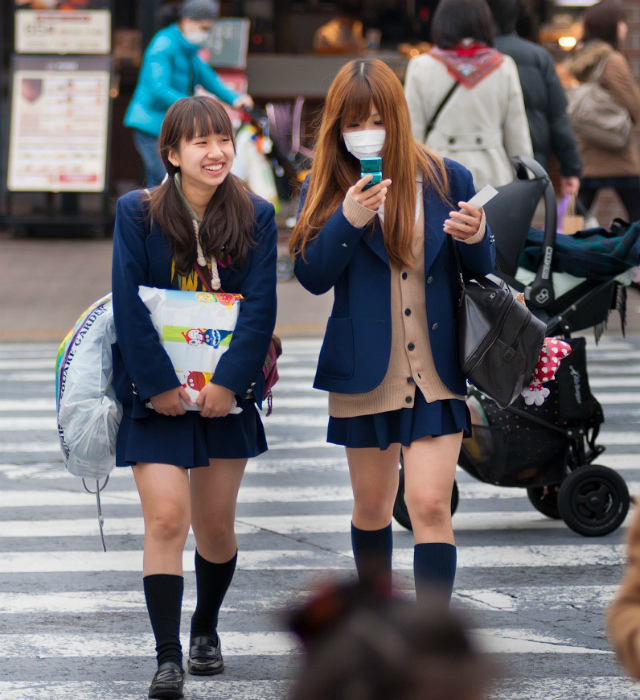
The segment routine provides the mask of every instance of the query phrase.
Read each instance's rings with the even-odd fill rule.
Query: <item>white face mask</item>
[[[185,32],[184,36],[187,41],[198,46],[205,46],[210,36],[210,32],[198,29],[189,32]]]
[[[386,129],[367,129],[363,130],[350,132],[343,132],[343,136],[347,150],[353,155],[360,160],[364,158],[379,156],[385,141],[386,133]]]

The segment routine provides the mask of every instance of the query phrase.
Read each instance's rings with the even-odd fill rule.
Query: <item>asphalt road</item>
[[[108,553],[101,552],[93,498],[84,492],[80,481],[64,472],[55,431],[53,376],[55,345],[0,345],[0,694],[13,700],[125,700],[145,698],[154,669],[154,650],[141,587],[142,518],[130,471],[116,469],[103,497]],[[481,483],[459,471],[460,504],[454,519],[459,549],[459,568],[453,605],[468,612],[480,645],[494,652],[503,674],[493,700],[638,699],[639,688],[624,678],[611,653],[603,628],[603,612],[622,574],[624,527],[605,538],[585,538],[532,509],[523,489],[498,488]],[[291,638],[282,629],[281,612],[328,575],[353,576],[349,534],[350,492],[343,450],[325,443],[326,398],[310,388],[320,341],[312,338],[287,340],[271,417],[265,420],[271,451],[250,464],[240,495],[237,524],[240,551],[238,570],[221,616],[220,630],[227,666],[225,675],[212,679],[188,678],[185,697],[192,699],[269,700],[286,697],[288,683],[301,659]],[[597,462],[617,469],[635,493],[640,490],[640,445],[638,396],[640,389],[640,336],[620,340],[610,334],[599,346],[589,345],[591,386],[605,409],[606,420],[599,440],[608,450]],[[399,587],[411,591],[412,537],[396,524],[394,561]],[[183,634],[188,635],[188,619],[194,604],[193,540],[187,544]]]

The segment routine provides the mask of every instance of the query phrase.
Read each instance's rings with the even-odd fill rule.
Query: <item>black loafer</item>
[[[201,635],[191,639],[188,663],[188,672],[193,675],[215,675],[223,672],[224,668],[224,664],[221,652],[220,638],[207,635]]]
[[[150,699],[163,700],[179,700],[184,697],[183,691],[184,681],[184,671],[180,666],[173,662],[164,662],[158,668],[151,683],[148,696]]]

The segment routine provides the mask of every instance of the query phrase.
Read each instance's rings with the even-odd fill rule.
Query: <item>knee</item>
[[[177,504],[174,505],[165,503],[162,509],[157,511],[145,518],[145,536],[150,537],[155,540],[170,542],[180,540],[185,540],[188,533],[189,525],[189,518]]]
[[[415,525],[419,524],[424,527],[433,528],[443,527],[449,525],[451,521],[451,508],[450,497],[446,498],[436,494],[405,494],[405,499],[411,520]]]
[[[222,517],[219,515],[216,517],[193,517],[192,522],[192,526],[197,542],[206,542],[209,548],[216,549],[222,548],[235,538],[234,520],[233,517]]]
[[[354,502],[354,516],[361,522],[376,522],[382,519],[386,520],[390,519],[395,497],[395,493],[391,494],[384,490],[380,489],[366,491],[366,493],[356,494]]]

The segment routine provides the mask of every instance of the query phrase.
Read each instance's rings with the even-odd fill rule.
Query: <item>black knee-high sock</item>
[[[424,595],[441,595],[445,597],[447,602],[450,600],[454,584],[457,562],[457,551],[455,546],[447,543],[421,543],[414,546],[414,572],[416,591],[418,598]]]
[[[182,576],[163,574],[157,574],[144,577],[143,581],[145,597],[150,619],[156,642],[157,661],[159,666],[163,662],[171,661],[182,666],[182,650],[180,642],[180,625],[184,580]]]
[[[191,636],[210,635],[215,637],[218,621],[218,615],[225,596],[235,572],[237,559],[237,553],[230,561],[220,564],[210,562],[204,559],[196,550],[195,557],[196,584],[197,590],[197,601],[196,608],[191,621]]]
[[[384,528],[372,531],[359,529],[352,522],[351,527],[352,545],[356,566],[360,580],[391,574],[392,564],[392,553],[393,545],[391,524]]]

